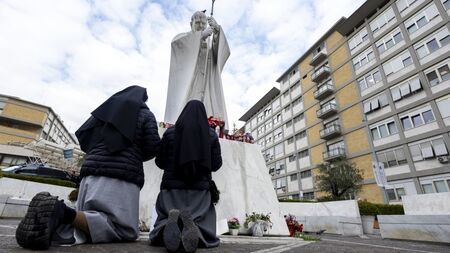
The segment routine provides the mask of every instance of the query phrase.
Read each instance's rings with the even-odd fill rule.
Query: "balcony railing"
[[[325,128],[320,131],[320,136],[321,138],[326,140],[331,139],[335,137],[340,135],[341,133],[341,128],[339,124],[333,124]]]
[[[314,97],[319,100],[324,98],[334,93],[334,87],[330,82],[319,87],[314,93]]]
[[[327,152],[323,152],[323,159],[326,161],[328,161],[339,158],[344,158],[346,157],[345,150],[344,148],[338,147],[340,148],[336,148],[326,151]]]
[[[332,103],[328,103],[323,106],[318,110],[317,111],[317,117],[323,119],[333,115],[337,113],[338,112],[338,108],[337,104]]]
[[[326,49],[322,49],[320,52],[313,54],[313,57],[309,65],[316,66],[323,61],[327,57],[327,53]]]
[[[328,66],[323,66],[317,69],[316,69],[312,75],[312,81],[318,83],[323,80],[330,75],[331,71],[330,67]]]

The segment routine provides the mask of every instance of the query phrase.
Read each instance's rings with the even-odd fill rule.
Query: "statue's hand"
[[[220,29],[218,24],[216,20],[212,17],[208,17],[207,20],[209,25],[216,33],[219,32]]]
[[[202,40],[206,40],[205,39],[212,35],[213,31],[213,29],[211,27],[207,27],[206,29],[201,32],[201,36]]]

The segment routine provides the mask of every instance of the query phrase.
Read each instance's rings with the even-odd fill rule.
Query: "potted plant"
[[[298,233],[302,233],[303,229],[303,224],[301,224],[296,220],[296,216],[289,214],[284,216],[285,220],[289,230],[290,235],[288,236],[293,237]]]
[[[246,219],[244,225],[245,227],[250,229],[253,236],[255,236],[262,237],[264,233],[267,233],[268,231],[272,226],[273,225],[270,219],[270,213],[266,214],[262,213],[258,213],[252,212],[250,215],[246,214]]]
[[[238,233],[240,226],[239,220],[235,217],[228,219],[228,224],[229,232],[231,235],[236,236],[238,235]]]

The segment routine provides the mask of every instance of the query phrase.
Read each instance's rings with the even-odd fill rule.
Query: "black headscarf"
[[[203,103],[197,100],[191,100],[186,105],[175,123],[175,164],[178,170],[181,170],[188,180],[193,176],[195,176],[199,171],[204,169],[211,170],[211,156],[210,137],[209,133],[210,129],[208,123],[206,111]]]
[[[131,145],[134,140],[137,119],[140,108],[146,107],[145,102],[148,98],[147,93],[145,88],[138,86],[130,86],[112,96],[91,113],[91,116],[75,133],[79,141],[81,149],[87,153],[98,143],[101,141],[105,144],[110,152],[116,152],[124,149]]]

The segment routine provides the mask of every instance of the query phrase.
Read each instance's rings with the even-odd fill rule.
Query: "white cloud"
[[[147,88],[149,96],[149,106],[159,120],[163,120],[166,98],[170,56],[170,42],[175,35],[189,30],[190,17],[195,10],[207,9],[210,14],[210,1],[197,0],[177,1],[114,0],[104,1],[71,0],[65,1],[50,0],[32,1],[21,1],[7,0],[0,2],[0,87],[0,93],[14,96],[50,106],[59,114],[71,131],[75,131],[89,115],[92,110],[112,94],[129,85],[136,84]],[[261,0],[222,0],[215,3],[214,16],[224,29],[231,47],[231,55],[223,72],[223,81],[228,113],[231,126],[235,121],[239,127],[238,118],[274,86],[279,86],[275,81],[308,48],[342,16],[349,16],[364,0],[318,0],[314,1],[285,0],[281,1]]]

